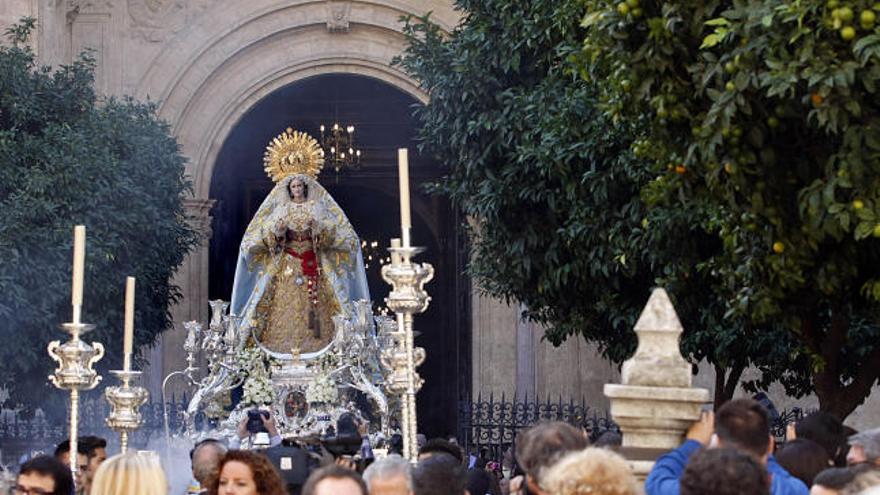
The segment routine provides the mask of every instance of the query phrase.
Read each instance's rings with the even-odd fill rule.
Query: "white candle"
[[[125,305],[124,332],[124,371],[130,371],[133,340],[134,306],[135,284],[135,277],[127,277],[126,282]]]
[[[397,238],[391,238],[390,244],[392,248],[401,248],[401,239]],[[400,262],[400,254],[398,253],[392,252],[391,255],[392,260],[391,261],[392,264],[396,264]]]
[[[73,323],[80,323],[80,313],[82,304],[83,296],[84,264],[85,256],[85,239],[86,231],[84,225],[77,225],[74,229],[74,246],[73,269],[72,303],[73,309]]]
[[[408,149],[404,148],[398,150],[399,159],[398,163],[399,171],[400,207],[401,209],[401,224],[403,236],[403,247],[410,247],[410,230],[411,226],[410,207],[409,177],[408,170]]]

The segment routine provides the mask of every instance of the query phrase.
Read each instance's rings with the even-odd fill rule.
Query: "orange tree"
[[[582,79],[572,65],[586,33],[581,24],[583,0],[459,0],[456,4],[464,13],[463,23],[447,35],[426,18],[412,19],[403,27],[410,43],[399,63],[431,96],[429,104],[416,110],[423,149],[449,168],[436,190],[449,196],[474,222],[469,271],[481,289],[494,296],[524,303],[529,317],[545,326],[545,337],[555,345],[572,336],[594,342],[605,357],[619,364],[634,348],[633,325],[653,284],[669,289],[685,328],[681,349],[693,363],[706,359],[716,370],[716,403],[731,397],[745,367],[769,361],[791,376],[808,363],[790,349],[797,343],[785,334],[757,327],[738,315],[725,315],[726,308],[716,275],[709,270],[694,270],[695,265],[722,251],[721,242],[713,232],[701,228],[701,210],[668,207],[661,216],[653,213],[639,195],[656,177],[649,160],[636,158],[631,147],[634,135],[649,123],[646,119],[614,120],[596,104],[599,85]],[[636,150],[642,155],[647,146],[640,142]],[[776,369],[766,377],[781,378]]]
[[[56,326],[70,318],[71,243],[73,225],[83,223],[88,228],[83,319],[97,326],[87,337],[104,343],[109,354],[97,364],[102,375],[122,365],[123,288],[126,274],[138,277],[135,344],[139,349],[154,343],[162,331],[171,327],[169,309],[180,296],[180,290],[170,282],[173,274],[197,240],[197,234],[186,221],[182,201],[191,188],[184,174],[184,160],[167,124],[157,119],[155,107],[128,99],[100,98],[94,92],[92,63],[86,58],[55,69],[39,66],[34,52],[24,43],[36,22],[29,18],[8,31],[11,43],[0,46],[0,289],[0,388],[9,391],[4,407],[32,410],[40,405],[49,415],[65,414],[65,408],[57,403],[64,398],[45,379],[55,366],[46,353],[47,342],[65,337]]]
[[[586,29],[583,46],[575,63],[582,77],[596,84],[603,114],[613,122],[643,122],[632,151],[652,164],[654,178],[640,191],[651,222],[662,226],[666,218],[690,211],[703,231],[719,244],[693,267],[712,281],[712,289],[724,305],[724,319],[741,321],[757,335],[791,340],[789,350],[753,360],[765,372],[758,386],[779,379],[795,396],[815,390],[822,409],[843,418],[862,402],[880,376],[880,333],[877,326],[880,292],[880,76],[880,4],[859,0],[781,0],[721,1],[587,0],[582,26]]]

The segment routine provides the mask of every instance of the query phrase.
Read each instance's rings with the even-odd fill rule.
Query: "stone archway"
[[[160,102],[160,115],[171,123],[185,153],[191,160],[188,171],[194,180],[196,197],[205,197],[210,183],[212,162],[225,136],[234,124],[256,101],[279,88],[306,77],[330,73],[346,73],[370,76],[396,87],[425,103],[427,96],[414,81],[390,63],[405,47],[399,19],[400,15],[420,15],[429,10],[434,11],[433,19],[445,28],[451,28],[459,19],[448,2],[402,1],[375,2],[363,1],[317,1],[298,3],[259,0],[251,2],[227,1],[213,9],[171,42],[149,67],[135,92],[139,98],[150,98]]]
[[[365,0],[322,0],[299,2],[272,0],[222,0],[206,11],[168,42],[148,66],[135,91],[137,98],[158,100],[160,116],[169,122],[189,161],[186,171],[193,181],[194,198],[187,201],[187,212],[192,221],[205,235],[206,242],[187,259],[175,277],[175,283],[181,287],[184,299],[172,309],[173,321],[207,320],[210,224],[210,212],[213,202],[209,195],[215,160],[228,134],[241,117],[261,99],[276,90],[297,81],[320,74],[341,73],[369,76],[396,87],[419,101],[426,102],[428,98],[418,85],[390,62],[406,47],[399,19],[401,15],[421,15],[432,10],[434,21],[449,31],[458,22],[459,16],[449,1],[391,0],[381,2]],[[162,341],[149,358],[151,364],[147,381],[153,392],[159,392],[162,377],[183,366],[183,330],[178,326],[162,335]]]

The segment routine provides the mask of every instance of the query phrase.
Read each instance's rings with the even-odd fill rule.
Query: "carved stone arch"
[[[303,60],[285,69],[256,75],[245,85],[217,100],[203,102],[195,101],[174,129],[194,166],[190,171],[197,197],[207,197],[211,184],[214,163],[227,136],[240,118],[260,100],[278,89],[306,78],[323,74],[340,73],[363,75],[383,81],[405,92],[424,104],[428,97],[406,78],[391,69],[380,60],[355,59],[339,54],[326,54],[322,57],[310,60]],[[212,114],[210,120],[205,117]],[[192,138],[196,139],[188,146]],[[201,128],[203,124],[210,127]],[[213,93],[209,89],[206,94]]]
[[[207,197],[214,160],[225,137],[240,117],[261,98],[282,86],[313,75],[332,73],[349,73],[369,76],[384,81],[423,102],[427,102],[427,96],[410,77],[391,65],[391,60],[406,47],[399,20],[400,15],[421,15],[429,8],[433,8],[435,21],[449,29],[459,20],[449,2],[401,1],[351,1],[347,31],[340,33],[328,27],[328,17],[331,13],[327,0],[295,3],[267,0],[240,1],[226,0],[207,11],[189,28],[170,41],[163,53],[151,63],[137,90],[138,97],[159,100],[159,114],[171,124],[182,145],[183,151],[191,160],[188,172],[194,179],[196,197]]]

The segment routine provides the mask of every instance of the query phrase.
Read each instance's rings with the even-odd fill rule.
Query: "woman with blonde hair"
[[[629,466],[622,457],[608,450],[600,448],[587,448],[587,449],[570,453],[546,470],[546,474],[541,476],[543,490],[550,495],[578,495],[582,494],[599,495],[638,495],[642,493],[635,478],[632,474]]]
[[[130,452],[111,457],[102,463],[94,475],[90,491],[91,495],[168,495],[168,486],[166,477],[157,456],[150,453],[136,453]]]

